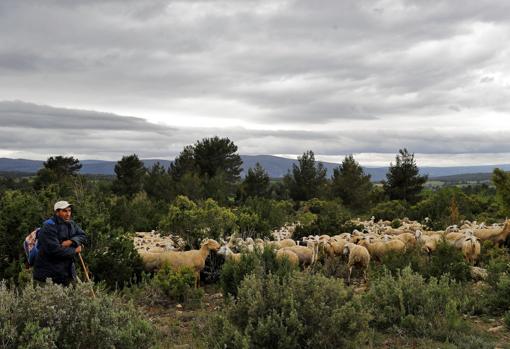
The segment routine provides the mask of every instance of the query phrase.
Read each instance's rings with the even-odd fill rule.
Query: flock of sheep
[[[503,244],[510,234],[510,222],[488,226],[474,222],[464,221],[461,227],[454,225],[443,231],[428,231],[421,223],[404,218],[399,228],[391,228],[391,222],[382,220],[376,223],[373,217],[369,221],[353,220],[354,224],[363,227],[362,231],[356,229],[351,232],[334,235],[308,236],[298,241],[291,238],[296,225],[290,225],[273,232],[274,241],[231,236],[228,241],[220,240],[221,244],[211,239],[204,239],[199,250],[181,251],[185,242],[180,238],[172,235],[165,237],[154,232],[146,233],[136,233],[134,241],[135,247],[141,256],[146,270],[155,271],[167,262],[172,268],[190,267],[194,270],[197,284],[210,250],[224,256],[228,260],[239,261],[242,253],[261,250],[267,246],[275,248],[277,259],[286,259],[295,266],[307,267],[311,265],[321,256],[325,258],[340,256],[346,256],[348,269],[347,280],[349,284],[352,271],[355,266],[361,268],[365,281],[367,277],[367,269],[371,259],[380,262],[383,256],[392,253],[401,253],[418,244],[423,251],[429,254],[435,251],[439,242],[443,239],[461,251],[466,261],[474,265],[480,256],[481,242],[489,240],[498,245]]]

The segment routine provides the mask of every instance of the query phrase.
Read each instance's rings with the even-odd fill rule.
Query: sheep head
[[[216,241],[212,239],[206,239],[202,241],[201,246],[207,246],[209,250],[218,251],[220,248],[221,247],[219,243]]]

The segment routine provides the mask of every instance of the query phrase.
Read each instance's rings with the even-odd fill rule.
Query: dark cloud
[[[162,127],[149,123],[145,119],[134,117],[120,116],[108,113],[94,111],[67,109],[29,103],[18,101],[5,101],[0,103],[0,114],[1,126],[5,128],[25,128],[57,130],[73,130],[76,132],[86,130],[107,131],[109,130],[118,131],[159,132]],[[170,128],[165,128],[169,131],[173,130]]]

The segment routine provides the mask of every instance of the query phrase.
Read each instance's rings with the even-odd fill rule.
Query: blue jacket
[[[78,245],[82,245],[88,241],[83,230],[73,221],[67,222],[55,214],[52,218],[44,222],[43,226],[39,232],[38,240],[39,244],[39,252],[35,260],[33,271],[33,279],[43,281],[50,277],[56,283],[63,284],[67,284],[76,277],[76,272],[74,264],[74,258],[76,254],[75,249]],[[72,246],[67,248],[62,247],[61,243],[66,240],[73,240]]]

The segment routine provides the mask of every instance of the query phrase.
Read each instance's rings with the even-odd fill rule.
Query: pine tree
[[[333,176],[331,186],[332,195],[341,199],[343,204],[353,210],[360,211],[369,207],[370,205],[370,195],[373,187],[370,180],[371,176],[369,174],[365,174],[362,167],[357,162],[352,155],[350,155],[345,157],[341,165],[337,168],[333,170]]]
[[[56,185],[58,188],[58,193],[61,197],[70,195],[72,184],[72,179],[79,175],[78,173],[82,166],[77,158],[71,157],[56,156],[48,158],[43,164],[43,167],[37,173],[34,182],[34,186],[36,189],[40,189],[49,185]]]
[[[227,138],[212,137],[214,138],[205,138],[191,146],[186,146],[169,168],[169,172],[176,184],[176,188],[182,188],[193,189],[194,194],[201,193],[206,197],[211,197],[218,201],[223,202],[230,196],[235,193],[235,186],[239,183],[242,163],[241,157],[237,153],[237,146]],[[198,182],[199,188],[190,188],[189,185],[179,185],[185,179],[193,179],[194,184]],[[177,190],[177,193],[181,195],[194,196],[190,193]]]
[[[327,182],[326,175],[327,170],[322,163],[316,163],[313,151],[309,150],[300,157],[298,157],[298,165],[294,164],[293,165],[292,173],[289,172],[284,178],[284,184],[288,187],[291,199],[298,201],[306,201],[311,199],[320,197],[323,193]]]
[[[174,196],[173,191],[173,182],[171,176],[161,164],[158,161],[148,172],[144,182],[143,188],[149,197],[154,199],[163,201],[167,202],[171,201]]]
[[[146,169],[143,163],[135,153],[134,155],[125,156],[116,164],[114,170],[116,174],[116,178],[112,185],[112,190],[118,195],[124,195],[130,197],[141,191],[143,187],[144,177],[146,173]]]
[[[254,168],[249,168],[246,176],[240,187],[241,195],[243,199],[250,197],[268,197],[270,194],[270,178],[268,174],[264,168],[257,162]]]
[[[397,154],[395,166],[391,163],[388,173],[386,174],[387,180],[383,183],[386,194],[389,196],[390,200],[404,200],[410,203],[416,203],[418,200],[418,196],[427,180],[428,176],[419,176],[419,170],[414,159],[414,154],[409,153],[406,148],[399,150],[399,154]]]
[[[216,136],[212,138],[206,138],[201,141],[198,141],[194,146],[194,160],[199,172],[202,177],[212,178],[219,172],[223,172],[228,182],[233,183],[238,182],[240,179],[242,161],[240,156],[236,153],[238,148],[232,141],[227,138],[220,138]]]

